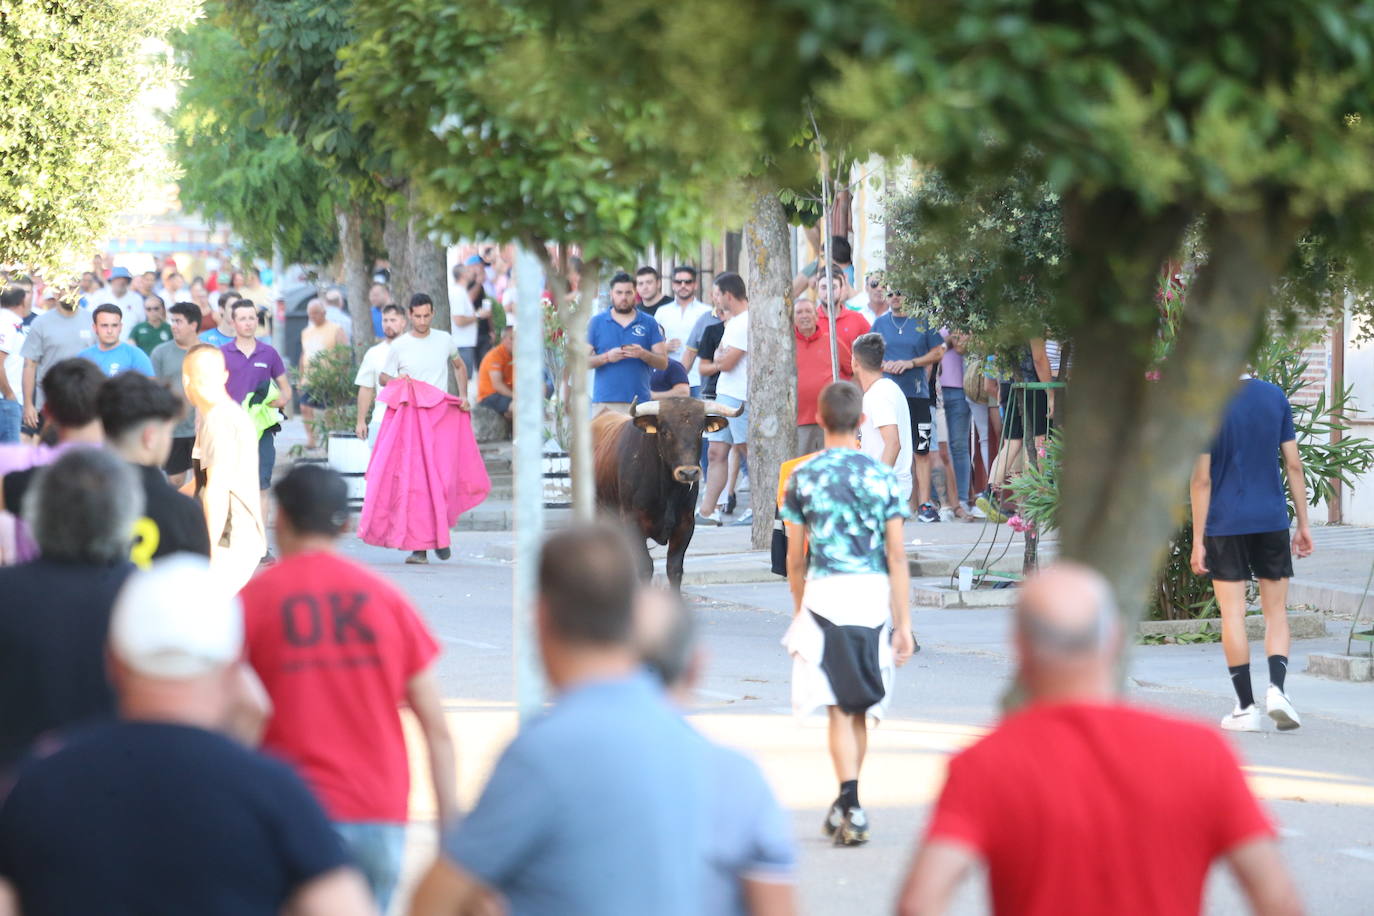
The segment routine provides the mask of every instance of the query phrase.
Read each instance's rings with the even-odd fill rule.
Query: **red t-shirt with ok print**
[[[257,576],[242,590],[248,660],[262,680],[274,706],[262,747],[294,765],[334,821],[405,822],[408,814],[409,770],[399,711],[411,678],[428,667],[437,655],[437,644],[407,599],[389,583],[359,565],[331,552],[312,552],[289,556]]]
[[[987,737],[954,758],[926,837],[966,845],[986,862],[996,914],[1112,914],[1116,916],[1195,916],[1200,912],[1203,885],[1211,862],[1247,841],[1273,836],[1273,829],[1246,784],[1233,753],[1218,731],[1120,704],[1047,704],[1032,706],[1012,716]]]

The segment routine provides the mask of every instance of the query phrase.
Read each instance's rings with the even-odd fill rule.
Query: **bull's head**
[[[632,410],[633,422],[641,432],[655,437],[660,458],[666,467],[671,468],[673,477],[678,483],[691,484],[700,481],[700,443],[703,435],[724,428],[730,417],[738,416],[741,408],[733,408],[692,398],[677,397],[635,404]]]

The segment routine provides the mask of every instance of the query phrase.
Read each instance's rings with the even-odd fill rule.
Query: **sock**
[[[848,809],[860,807],[858,793],[858,780],[841,781],[839,801],[842,807]]]
[[[1248,663],[1241,665],[1227,667],[1241,708],[1243,710],[1253,705],[1254,701],[1250,673],[1250,665]]]
[[[1270,681],[1272,685],[1277,687],[1280,691],[1284,691],[1284,685],[1288,660],[1287,656],[1277,655],[1269,655],[1268,662]]]

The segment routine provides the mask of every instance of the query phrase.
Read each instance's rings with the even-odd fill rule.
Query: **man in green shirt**
[[[135,326],[130,335],[130,340],[148,355],[159,345],[172,339],[171,329],[166,320],[166,311],[164,301],[158,295],[148,295],[144,301],[146,320]]]

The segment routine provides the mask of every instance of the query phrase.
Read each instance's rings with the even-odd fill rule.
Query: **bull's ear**
[[[634,417],[633,421],[634,425],[647,435],[654,435],[657,431],[657,417],[650,415]]]
[[[717,415],[710,415],[706,417],[704,429],[704,434],[717,432],[725,428],[728,424],[728,419]]]

